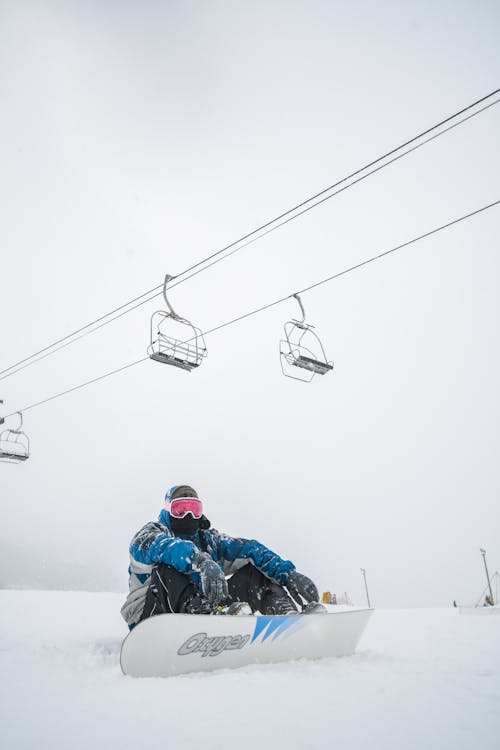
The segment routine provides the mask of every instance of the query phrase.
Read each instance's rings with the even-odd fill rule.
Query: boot
[[[179,613],[192,614],[211,614],[213,610],[212,604],[200,593],[195,593],[182,602],[179,607]]]
[[[298,611],[293,602],[287,595],[286,592],[275,587],[274,589],[269,590],[263,595],[262,600],[261,610],[264,615],[277,615],[281,616],[286,615],[297,615]]]
[[[316,614],[321,613],[326,614],[328,611],[326,607],[319,602],[311,602],[303,608],[303,614]]]

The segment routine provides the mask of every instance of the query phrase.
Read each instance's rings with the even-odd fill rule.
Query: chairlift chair
[[[18,411],[20,423],[17,429],[11,428],[7,428],[0,432],[0,462],[17,463],[26,461],[30,455],[30,445],[28,436],[22,430],[23,420],[22,413]],[[4,424],[4,419],[0,417],[0,424]]]
[[[173,277],[167,274],[164,281],[163,293],[168,311],[160,310],[153,313],[151,319],[151,339],[148,351],[150,358],[158,362],[171,365],[187,371],[199,367],[207,353],[205,342],[202,332],[189,321],[181,317],[174,311],[167,298],[167,284]]]
[[[313,326],[305,322],[305,311],[301,300],[298,294],[294,294],[301,309],[302,317],[300,321],[293,319],[284,324],[285,339],[280,340],[280,358],[283,375],[305,382],[310,382],[315,374],[323,375],[333,369],[333,362],[328,361],[322,343]]]

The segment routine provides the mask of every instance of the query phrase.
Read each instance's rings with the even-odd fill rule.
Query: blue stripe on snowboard
[[[296,616],[259,616],[256,623],[254,633],[251,640],[251,644],[263,633],[262,643],[274,633],[273,641],[274,640],[281,635],[290,627],[300,621],[300,615]]]

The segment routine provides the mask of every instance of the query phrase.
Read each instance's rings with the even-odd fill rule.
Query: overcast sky
[[[485,582],[479,548],[486,547],[491,571],[500,568],[498,334],[500,321],[498,236],[500,207],[489,211],[302,296],[305,308],[336,368],[306,384],[282,377],[278,353],[283,323],[300,312],[293,299],[207,337],[208,357],[199,370],[190,374],[150,361],[25,413],[24,426],[31,439],[32,457],[23,465],[0,464],[1,585],[66,585],[126,591],[129,539],[140,526],[157,515],[169,485],[188,482],[198,490],[214,526],[229,533],[260,539],[314,578],[321,590],[346,591],[357,604],[365,601],[360,567],[366,567],[373,603],[380,606],[435,605],[476,601]],[[1,370],[181,271],[375,158],[500,86],[499,5],[492,0],[457,2],[263,2],[0,2],[0,221]],[[500,198],[499,104],[171,291],[176,311],[205,330],[280,298]],[[161,298],[0,383],[7,414],[145,356],[151,313],[161,305]]]

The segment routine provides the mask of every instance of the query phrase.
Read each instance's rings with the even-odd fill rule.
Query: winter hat
[[[196,490],[188,485],[173,485],[167,492],[165,496],[165,503],[168,504],[173,500],[177,498],[183,497],[187,497],[198,498]]]

